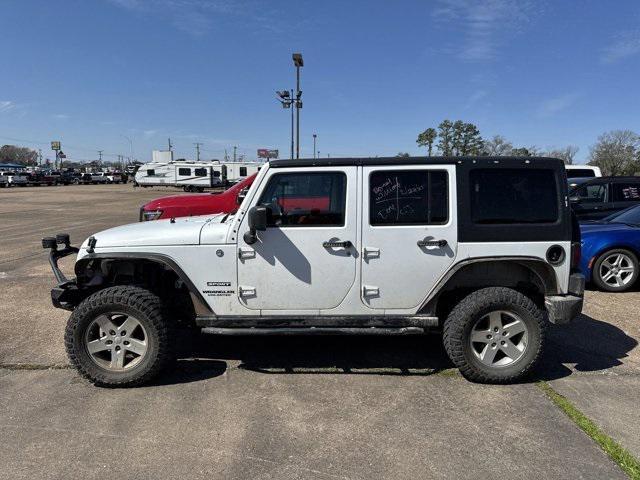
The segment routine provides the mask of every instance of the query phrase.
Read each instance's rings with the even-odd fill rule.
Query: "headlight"
[[[149,221],[156,220],[160,218],[163,212],[162,210],[158,209],[159,210],[154,210],[146,211],[142,209],[141,210],[140,217],[140,221]]]

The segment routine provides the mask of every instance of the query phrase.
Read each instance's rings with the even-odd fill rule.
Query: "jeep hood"
[[[96,240],[96,251],[106,247],[172,246],[179,245],[200,245],[200,235],[204,226],[208,224],[220,224],[224,214],[203,216],[179,218],[172,220],[161,220],[150,222],[140,222],[121,226],[102,231],[92,235]],[[82,245],[83,250],[87,248],[89,238]],[[220,230],[224,225],[217,225]]]

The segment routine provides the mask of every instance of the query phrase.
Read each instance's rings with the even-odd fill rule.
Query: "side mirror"
[[[267,226],[267,207],[263,206],[253,206],[248,213],[248,219],[249,229],[243,236],[244,241],[248,244],[254,244],[257,240],[257,231],[265,231]]]

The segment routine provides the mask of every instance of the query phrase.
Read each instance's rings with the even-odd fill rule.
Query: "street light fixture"
[[[314,133],[313,136],[313,156],[315,160],[317,158],[316,153],[316,144],[317,134]]]
[[[296,137],[295,146],[296,158],[299,158],[300,130],[300,113],[299,111],[302,107],[302,103],[301,99],[302,93],[300,89],[300,69],[304,64],[302,54],[298,53],[293,53],[292,56],[293,62],[296,69],[296,87],[295,98],[293,90],[289,91],[285,90],[280,91],[276,91],[277,99],[281,103],[283,108],[291,108],[291,159],[294,159],[294,108],[295,106],[296,126]]]
[[[277,97],[281,103],[283,108],[287,109],[291,109],[291,153],[290,158],[293,159],[294,157],[294,111],[292,107],[294,102],[293,97],[293,90],[290,92],[286,90],[276,91]]]
[[[303,58],[301,53],[293,53],[292,56],[293,62],[296,69],[296,95],[295,99],[296,115],[296,158],[299,158],[299,149],[300,141],[299,143],[300,131],[300,110],[302,107],[302,102],[301,100],[302,92],[300,89],[300,68],[304,66]]]

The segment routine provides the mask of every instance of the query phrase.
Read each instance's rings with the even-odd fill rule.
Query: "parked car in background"
[[[57,186],[59,182],[58,181],[58,176],[49,173],[37,172],[31,172],[27,174],[27,184],[33,186]]]
[[[26,173],[18,172],[3,172],[3,175],[6,175],[7,180],[9,186],[26,186],[28,183],[28,176]]]
[[[122,176],[120,173],[116,172],[107,172],[103,174],[106,175],[107,179],[108,179],[108,183],[112,183],[120,184],[122,181]]]
[[[607,291],[618,292],[629,290],[636,282],[640,271],[638,261],[640,254],[640,203],[599,221],[584,222],[580,225],[582,238],[582,257],[580,267],[587,281],[591,281],[599,288]]]
[[[6,172],[0,172],[0,188],[8,188],[9,186],[8,179],[8,175],[5,175]]]
[[[565,165],[565,169],[567,174],[567,177],[572,178],[587,178],[602,177],[602,174],[600,168],[596,166],[584,165]]]
[[[594,220],[601,219],[635,204],[640,203],[640,177],[599,177],[575,186],[569,191],[571,205],[579,220]]]
[[[80,175],[81,174],[70,171],[64,171],[60,173],[60,175],[59,182],[63,184],[64,185],[68,185],[76,183],[76,180]]]
[[[254,174],[221,193],[205,193],[185,195],[166,196],[151,201],[141,207],[140,212],[140,221],[144,221],[200,215],[235,212],[258,174]]]

